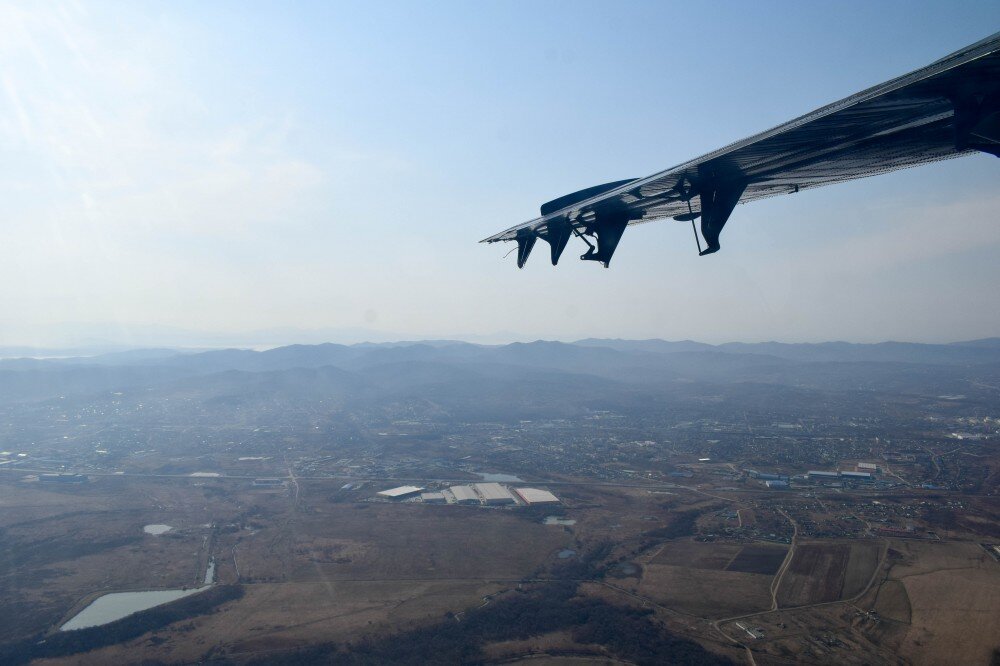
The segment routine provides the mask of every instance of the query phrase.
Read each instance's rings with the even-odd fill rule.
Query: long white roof
[[[378,496],[389,497],[397,497],[415,493],[425,490],[424,488],[415,486],[401,486],[395,488],[384,490],[377,493]]]
[[[559,499],[552,493],[546,490],[533,488],[515,488],[514,492],[518,494],[524,501],[530,504],[539,503],[558,503]]]
[[[498,483],[493,482],[491,483],[479,483],[473,484],[475,489],[485,501],[495,500],[514,499],[509,491]]]
[[[479,499],[473,488],[467,485],[461,485],[459,486],[451,486],[450,490],[455,497],[457,501],[466,501],[473,500],[478,501]]]

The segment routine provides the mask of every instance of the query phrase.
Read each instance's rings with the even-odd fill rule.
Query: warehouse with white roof
[[[512,494],[504,487],[498,483],[480,483],[472,484],[475,490],[487,505],[495,505],[510,504],[517,503]]]
[[[402,486],[377,492],[376,496],[387,499],[398,500],[413,496],[423,491],[425,488],[414,486]]]
[[[480,504],[480,498],[472,487],[467,485],[461,485],[459,486],[451,486],[449,489],[457,504]]]
[[[547,504],[553,504],[561,502],[554,494],[546,490],[531,488],[516,488],[512,490],[518,497],[528,505]]]

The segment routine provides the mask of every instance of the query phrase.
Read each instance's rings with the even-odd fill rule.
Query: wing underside
[[[1000,32],[920,69],[824,107],[782,125],[651,176],[594,187],[544,205],[542,216],[492,235],[481,242],[518,241],[521,267],[537,237],[549,241],[554,265],[571,234],[581,236],[592,248],[583,258],[597,260],[607,265],[625,226],[667,218],[700,219],[706,254],[718,250],[718,235],[736,204],[874,175],[980,151],[1000,156]]]

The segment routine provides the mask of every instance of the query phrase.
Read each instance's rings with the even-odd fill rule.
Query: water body
[[[543,519],[543,524],[548,525],[560,525],[567,526],[576,524],[576,520],[563,518],[556,516],[548,516]]]
[[[147,534],[154,535],[159,535],[167,532],[171,530],[173,527],[165,524],[150,524],[143,527],[143,531]]]
[[[489,473],[475,472],[480,476],[484,482],[523,482],[523,479],[513,475],[502,473]]]
[[[214,583],[216,563],[212,557],[208,563],[202,586],[197,588],[162,590],[152,590],[129,592],[111,593],[100,596],[60,627],[59,631],[69,631],[103,625],[142,611],[202,592],[212,587]],[[171,529],[168,525],[150,525],[148,527]]]
[[[112,593],[100,596],[62,626],[59,631],[68,631],[103,625],[123,618],[134,613],[145,610],[208,590],[212,585],[206,585],[202,587],[183,590],[164,590]]]
[[[569,549],[563,549],[556,554],[559,559],[568,559],[576,555],[576,551]]]

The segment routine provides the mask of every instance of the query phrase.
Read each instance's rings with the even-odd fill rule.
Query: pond
[[[576,555],[576,551],[569,549],[563,549],[556,554],[559,559],[568,559]]]
[[[104,595],[96,599],[62,626],[59,631],[68,631],[103,625],[120,619],[137,612],[145,610],[208,590],[212,585],[206,585],[200,588],[112,593]]]
[[[152,590],[110,593],[100,596],[60,627],[59,631],[69,631],[104,625],[135,613],[159,606],[210,589],[214,583],[216,563],[214,558],[210,558],[201,587],[182,589]],[[171,528],[164,525],[152,525],[146,527],[162,527]]]
[[[576,520],[572,519],[563,518],[558,516],[548,516],[544,518],[543,523],[545,525],[557,525],[568,526],[576,524]]]

